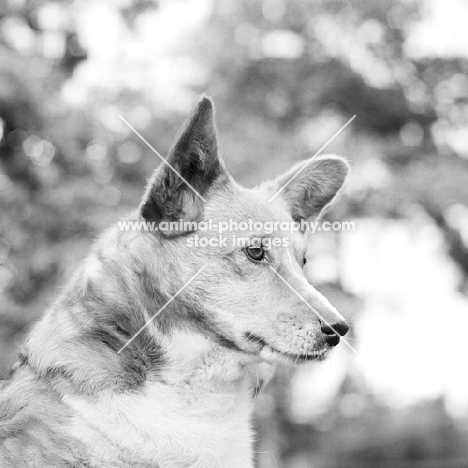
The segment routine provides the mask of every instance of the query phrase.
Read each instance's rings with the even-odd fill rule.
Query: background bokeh
[[[199,92],[208,92],[216,102],[221,145],[228,168],[238,181],[249,187],[280,172],[319,149],[354,113],[357,117],[326,151],[345,155],[352,164],[352,174],[335,207],[326,215],[331,220],[355,220],[356,231],[317,233],[310,237],[308,276],[352,323],[350,341],[357,350],[356,355],[342,344],[327,362],[282,370],[271,387],[259,396],[255,421],[259,434],[256,450],[259,468],[466,468],[468,464],[468,378],[466,374],[468,312],[468,3],[464,0],[90,0],[2,0],[0,10],[0,374],[6,377],[27,329],[41,314],[83,257],[97,233],[136,206],[147,178],[159,161],[117,116],[121,114],[164,155]]]

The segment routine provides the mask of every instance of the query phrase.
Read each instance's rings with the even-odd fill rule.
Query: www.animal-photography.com
[[[0,468],[468,468],[468,380],[466,376],[468,304],[468,2],[461,0],[3,0],[0,5]]]

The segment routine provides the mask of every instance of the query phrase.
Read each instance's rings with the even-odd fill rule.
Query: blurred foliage
[[[468,61],[464,58],[409,58],[404,46],[410,27],[422,17],[421,2],[414,0],[358,0],[351,2],[336,0],[223,0],[215,3],[208,22],[176,52],[197,62],[204,72],[189,88],[193,96],[205,90],[215,98],[227,164],[234,176],[249,185],[276,174],[307,153],[313,153],[354,114],[358,115],[343,143],[335,142],[328,148],[351,156],[354,168],[341,205],[327,216],[339,218],[409,217],[422,210],[433,219],[447,240],[447,252],[467,277],[468,273],[467,225],[468,181]],[[15,358],[17,344],[30,322],[38,318],[59,284],[69,276],[98,232],[136,205],[146,179],[157,163],[153,154],[117,118],[121,111],[164,155],[182,118],[180,108],[162,113],[146,89],[119,85],[88,85],[86,97],[78,106],[64,96],[78,92],[68,84],[78,79],[80,67],[89,61],[89,52],[81,41],[77,9],[83,1],[9,0],[0,4],[0,333],[1,369],[4,374]],[[458,433],[438,402],[424,412],[415,409],[397,417],[371,400],[366,403],[374,410],[362,415],[357,433],[355,423],[339,414],[328,414],[334,425],[334,436],[318,427],[295,424],[288,413],[286,376],[281,374],[270,396],[261,401],[259,459],[263,467],[288,459],[287,467],[437,466],[418,462],[427,458],[450,458],[451,454],[467,455]],[[137,37],[140,18],[160,12],[160,3],[149,0],[113,2],[130,38]],[[352,302],[337,276],[330,286],[337,301]],[[363,393],[348,389],[346,381],[335,407],[351,395]],[[384,419],[387,423],[383,439],[369,437]],[[434,449],[435,439],[443,445]]]

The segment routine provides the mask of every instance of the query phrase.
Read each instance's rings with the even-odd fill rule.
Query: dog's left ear
[[[299,163],[294,166],[287,172],[265,186],[271,197],[281,197],[285,200],[294,220],[298,221],[316,218],[333,199],[343,185],[348,172],[349,166],[345,159],[339,156],[328,155],[310,159]]]
[[[165,163],[160,165],[151,179],[146,193],[140,206],[140,215],[147,221],[176,221],[180,219],[194,221],[201,220],[203,212],[203,206],[207,192],[217,179],[227,174],[223,164],[218,155],[217,135],[214,120],[214,109],[212,101],[207,97],[202,97],[185,123],[174,145],[170,151]]]

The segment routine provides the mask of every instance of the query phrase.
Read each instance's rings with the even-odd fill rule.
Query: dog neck
[[[118,353],[129,338],[118,336],[123,332],[108,327],[107,314],[115,318],[124,312],[135,319],[137,312],[129,299],[124,303],[119,295],[120,306],[116,310],[115,301],[106,302],[101,298],[115,295],[110,289],[113,285],[104,284],[105,291],[78,277],[78,282],[72,285],[32,332],[28,345],[29,365],[40,379],[47,382],[73,416],[73,423],[67,433],[92,452],[97,464],[101,455],[92,451],[98,446],[120,459],[125,452],[134,461],[160,466],[221,467],[225,468],[252,467],[252,435],[250,420],[254,396],[263,382],[272,375],[269,366],[257,362],[251,357],[221,344],[211,335],[182,322],[161,332],[161,324],[156,321],[151,322],[131,344]],[[171,310],[167,313],[185,315],[187,310]],[[135,325],[136,330],[147,318],[143,316]],[[174,461],[175,453],[181,458]]]
[[[160,378],[165,384],[178,389],[184,388],[188,392],[193,392],[197,394],[212,395],[220,394],[233,396],[233,402],[238,396],[244,394],[255,395],[261,387],[271,376],[268,372],[272,367],[265,363],[261,363],[249,356],[221,345],[210,338],[199,333],[184,331],[175,331],[170,338],[164,340],[163,347],[166,351],[168,364],[161,371]]]

